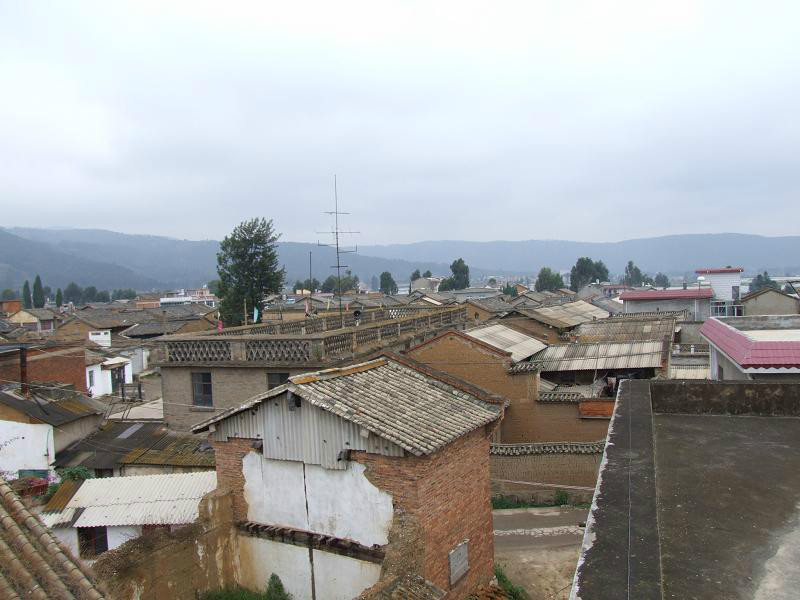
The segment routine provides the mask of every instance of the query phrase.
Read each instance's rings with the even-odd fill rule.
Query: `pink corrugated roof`
[[[653,290],[631,291],[625,292],[620,295],[620,300],[656,300],[679,299],[692,299],[711,298],[713,294],[712,288],[686,288],[688,289],[666,290]]]
[[[707,320],[701,328],[701,333],[726,354],[744,368],[800,368],[800,341],[756,341],[751,339],[744,333],[716,319],[712,318]]]

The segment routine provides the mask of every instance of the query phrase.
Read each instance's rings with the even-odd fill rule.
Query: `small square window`
[[[108,550],[107,529],[104,527],[81,527],[77,528],[79,547],[79,553],[81,558],[93,559]]]
[[[268,390],[275,388],[287,382],[289,377],[289,373],[277,372],[278,373],[271,372],[267,374],[267,386]]]
[[[213,407],[211,372],[199,372],[191,374],[192,386],[192,401],[195,406],[208,407]]]

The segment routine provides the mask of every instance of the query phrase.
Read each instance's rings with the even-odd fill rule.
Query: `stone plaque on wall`
[[[468,556],[468,540],[465,540],[449,552],[450,574],[450,581],[451,585],[455,583],[467,572],[469,567]]]

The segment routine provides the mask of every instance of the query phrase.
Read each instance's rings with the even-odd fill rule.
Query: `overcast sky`
[[[800,143],[800,2],[610,2],[342,2],[66,2],[0,1],[0,225],[92,227],[193,239],[220,238],[241,220],[255,216],[271,217],[286,241],[314,241],[329,222],[322,212],[333,207],[333,175],[338,173],[341,209],[352,212],[343,225],[360,231],[359,244],[445,239],[560,239],[608,241],[674,233],[731,231],[775,235],[799,234]]]

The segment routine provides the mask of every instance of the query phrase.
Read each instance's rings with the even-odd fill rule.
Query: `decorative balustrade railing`
[[[374,311],[366,320],[339,316],[275,324],[270,323],[232,329],[215,334],[187,334],[164,340],[160,345],[158,361],[169,364],[192,363],[253,362],[280,363],[319,363],[328,358],[338,358],[369,351],[425,331],[465,322],[467,317],[466,308],[460,307],[428,310],[420,316],[420,311],[412,309],[407,316],[392,317],[387,310]],[[385,319],[376,321],[376,317],[381,314]]]
[[[672,344],[672,354],[706,354],[710,353],[709,344],[696,343],[698,344]]]

